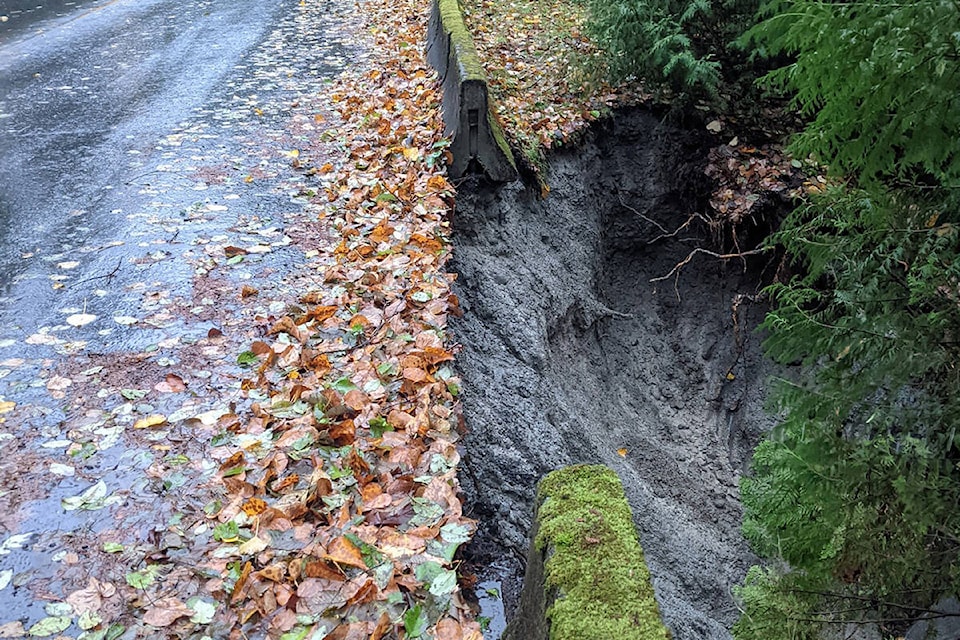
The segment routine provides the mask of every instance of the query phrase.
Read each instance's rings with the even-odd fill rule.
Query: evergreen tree
[[[802,364],[797,380],[782,381],[773,399],[783,421],[755,453],[752,476],[741,482],[746,514],[744,531],[761,553],[789,563],[753,569],[739,592],[746,612],[734,630],[739,639],[815,638],[821,625],[837,621],[906,620],[944,595],[960,591],[960,254],[960,105],[956,89],[960,74],[960,7],[956,2],[936,0],[914,2],[790,0],[766,5],[767,20],[749,32],[747,39],[762,54],[791,54],[795,61],[767,76],[767,87],[790,92],[811,124],[794,139],[793,150],[824,162],[848,180],[794,211],[771,241],[782,244],[802,274],[768,288],[773,308],[765,321],[767,353],[780,362]]]
[[[723,65],[735,55],[728,45],[752,23],[760,0],[589,0],[589,29],[599,46],[607,52],[607,62],[611,75],[618,79],[634,76],[643,79],[653,86],[662,85],[679,92],[687,92],[697,95],[715,95],[724,70]]]

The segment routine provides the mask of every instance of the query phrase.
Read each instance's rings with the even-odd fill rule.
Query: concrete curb
[[[472,38],[464,23],[457,0],[433,0],[427,39],[427,59],[439,73],[443,87],[443,114],[447,135],[452,138],[451,152],[454,160],[448,167],[449,174],[454,178],[462,176],[477,163],[491,180],[503,182],[515,180],[518,176],[515,160],[489,104],[486,77]]]
[[[612,470],[603,466],[579,465],[558,470],[547,475],[539,485],[537,511],[519,608],[502,635],[503,640],[667,640],[672,636],[662,622],[647,568],[620,480]]]

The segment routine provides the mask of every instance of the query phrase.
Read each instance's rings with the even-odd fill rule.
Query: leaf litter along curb
[[[363,69],[353,69],[324,91],[342,118],[325,136],[345,146],[340,160],[313,167],[309,154],[298,153],[297,165],[320,180],[319,199],[327,201],[320,223],[334,240],[316,248],[316,283],[282,314],[263,318],[263,336],[238,358],[250,371],[242,386],[252,403],[249,414],[224,416],[223,425],[234,438],[217,475],[227,493],[213,534],[222,544],[204,564],[222,575],[207,584],[207,591],[229,601],[240,625],[286,638],[481,638],[480,629],[459,593],[453,554],[474,534],[475,522],[463,517],[458,495],[455,402],[459,391],[445,328],[447,315],[457,309],[444,266],[449,258],[449,211],[454,190],[442,175],[445,149],[436,76],[423,59],[426,2],[371,0],[363,4],[374,56]]]
[[[452,553],[471,537],[475,524],[462,516],[457,490],[453,402],[458,390],[444,328],[446,315],[455,305],[443,267],[447,259],[447,214],[453,190],[440,171],[447,143],[440,139],[439,96],[435,77],[422,60],[426,7],[414,2],[388,3],[378,0],[367,5],[368,43],[374,57],[319,95],[318,124],[331,107],[344,115],[342,124],[328,127],[315,143],[323,162],[314,162],[310,142],[286,158],[319,182],[303,193],[320,192],[306,208],[326,212],[312,229],[315,282],[302,279],[303,296],[262,310],[259,338],[242,359],[250,374],[239,400],[232,385],[208,388],[211,398],[195,398],[197,411],[216,400],[218,409],[183,416],[146,413],[135,433],[147,437],[164,457],[147,470],[151,482],[166,487],[156,512],[113,479],[76,492],[66,504],[81,512],[110,512],[119,529],[100,532],[97,543],[80,554],[108,555],[117,561],[87,586],[70,583],[67,599],[86,638],[110,638],[137,633],[146,637],[393,637],[480,638],[479,628],[461,603]],[[56,398],[94,385],[117,365],[106,355],[58,378],[49,393]],[[202,492],[187,492],[183,477],[168,487],[184,464],[206,478],[212,461],[195,459],[187,443],[204,441],[216,428],[214,478]],[[226,337],[218,331],[194,346],[217,360]],[[203,267],[230,250],[212,238],[198,258]],[[149,392],[132,383],[112,384],[131,405]],[[234,334],[251,326],[248,313],[224,311]],[[119,364],[135,381],[150,378],[136,359]],[[163,378],[162,392],[185,392],[184,378]],[[27,632],[18,622],[0,625],[0,637]],[[207,504],[205,524],[200,494],[219,492],[223,499]],[[50,630],[62,623],[60,608],[48,611]],[[90,565],[71,550],[65,557],[76,567]],[[126,506],[106,509],[114,495],[126,496]],[[119,478],[121,485],[143,471],[138,468]],[[1,404],[4,417],[17,407]],[[141,537],[150,519],[149,540]],[[194,288],[210,277],[195,278]],[[339,151],[330,163],[329,148]]]

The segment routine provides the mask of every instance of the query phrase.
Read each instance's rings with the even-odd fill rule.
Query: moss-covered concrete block
[[[504,640],[667,640],[671,636],[661,618],[646,564],[620,480],[612,470],[604,466],[578,465],[549,473],[540,483],[533,536],[519,609],[503,634]]]
[[[466,26],[457,0],[433,0],[428,32],[427,55],[429,61],[439,72],[443,88],[443,113],[447,136],[452,138],[451,152],[454,160],[448,169],[453,178],[461,176],[477,163],[491,179],[504,182],[517,179],[516,163],[499,124],[490,107],[485,72],[477,54],[475,44]]]

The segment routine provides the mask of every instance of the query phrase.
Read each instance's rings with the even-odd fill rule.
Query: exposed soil
[[[576,462],[607,463],[624,481],[664,617],[678,639],[728,638],[737,614],[730,592],[754,559],[740,533],[741,513],[737,483],[757,439],[772,423],[762,409],[765,381],[772,372],[761,356],[755,328],[764,310],[748,298],[756,294],[767,261],[725,263],[698,253],[676,278],[654,283],[650,279],[667,274],[696,247],[710,247],[709,234],[690,228],[668,238],[703,201],[705,146],[698,135],[666,126],[648,112],[635,109],[595,128],[579,148],[558,153],[550,160],[550,196],[543,200],[519,183],[497,188],[477,182],[460,187],[455,224],[456,267],[464,316],[452,328],[463,349],[457,360],[464,382],[463,406],[467,425],[465,489],[483,527],[471,550],[480,564],[511,559],[504,581],[505,604],[511,610],[526,550],[536,483],[549,470]]]

